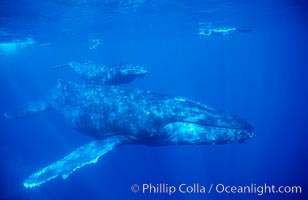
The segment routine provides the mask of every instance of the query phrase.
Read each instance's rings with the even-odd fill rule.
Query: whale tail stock
[[[57,65],[51,68],[51,70],[56,70],[64,68],[68,68],[66,67],[70,68],[71,66],[71,64],[63,64],[61,65]]]
[[[49,109],[50,108],[48,103],[43,101],[39,101],[28,104],[27,104],[11,112],[9,112],[2,114],[2,117],[8,119],[17,119],[24,118],[40,113]]]
[[[121,144],[128,143],[132,141],[132,137],[119,135],[117,136],[112,136],[106,139],[93,141],[80,147],[60,160],[36,172],[24,181],[23,185],[27,188],[33,188],[39,186],[44,183],[59,176],[65,179],[72,173],[76,170],[84,166],[89,164],[96,163],[101,156],[110,151]]]

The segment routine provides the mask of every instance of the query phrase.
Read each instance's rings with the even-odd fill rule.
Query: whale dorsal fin
[[[37,187],[46,182],[59,176],[62,176],[63,179],[65,179],[72,173],[76,170],[84,166],[89,164],[96,163],[99,158],[106,153],[110,151],[117,146],[122,144],[132,142],[133,138],[129,136],[112,136],[102,140],[93,141],[80,147],[60,160],[36,172],[24,181],[23,185],[27,188]]]

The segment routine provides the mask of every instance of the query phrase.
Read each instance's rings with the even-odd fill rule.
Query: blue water
[[[149,72],[146,77],[134,81],[128,86],[167,94],[186,97],[220,109],[239,114],[252,124],[256,131],[255,137],[242,144],[152,147],[136,145],[124,146],[117,148],[100,158],[97,164],[84,167],[78,170],[65,180],[57,178],[37,188],[25,189],[22,184],[25,179],[34,172],[58,160],[80,146],[94,139],[75,131],[58,113],[51,111],[36,116],[18,120],[10,120],[0,119],[0,200],[31,199],[37,200],[54,199],[133,199],[137,200],[154,199],[163,200],[194,199],[305,199],[307,192],[308,146],[308,105],[308,40],[307,36],[308,14],[305,1],[278,0],[274,1],[180,0],[146,0],[140,5],[120,7],[115,0],[110,4],[101,6],[70,4],[55,0],[43,1],[19,0],[11,1],[1,0],[0,5],[0,43],[4,43],[32,38],[36,43],[7,52],[0,50],[0,113],[12,110],[21,105],[48,96],[50,89],[54,87],[58,79],[75,79],[68,73],[54,72],[51,67],[71,61],[90,61],[107,65],[132,63],[144,66]],[[190,185],[197,183],[206,186],[221,184],[233,186],[249,185],[302,186],[302,194],[230,194],[213,192],[205,194],[182,194],[178,192],[172,195],[165,194],[133,193],[130,185],[155,184],[163,183],[177,186],[183,183]],[[199,36],[200,23],[206,23],[216,28],[223,27],[249,28],[253,32],[234,32],[224,35]],[[97,47],[90,49],[93,39],[99,39],[100,43]],[[88,2],[102,2],[97,0]]]

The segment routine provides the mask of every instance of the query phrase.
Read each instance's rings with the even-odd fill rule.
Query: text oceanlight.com
[[[173,185],[165,183],[160,183],[156,184],[150,183],[144,184],[135,184],[131,185],[131,191],[135,193],[150,194],[163,194],[172,195],[176,193],[189,194],[208,194],[212,193],[221,194],[255,194],[260,196],[266,194],[302,194],[302,186],[294,186],[282,185],[280,186],[268,184],[267,183],[260,185],[252,183],[247,185],[227,185],[222,183],[205,185],[199,183],[187,184],[184,183],[176,185]]]

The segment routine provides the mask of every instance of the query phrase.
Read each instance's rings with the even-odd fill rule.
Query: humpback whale
[[[57,87],[52,91],[50,100],[47,102],[40,102],[24,108],[20,115],[12,114],[6,114],[6,118],[22,117],[52,108],[62,114],[68,122],[79,131],[87,134],[93,136],[96,140],[82,146],[60,160],[36,172],[24,181],[24,187],[29,188],[36,187],[58,176],[62,176],[64,179],[77,169],[85,165],[97,162],[98,158],[117,146],[127,144],[139,144],[155,146],[170,145],[192,145],[215,144],[240,143],[250,138],[254,135],[254,130],[252,126],[238,116],[225,112],[216,110],[212,108],[185,98],[167,96],[146,91],[127,89],[118,86],[98,85],[82,85],[69,82],[59,81]]]
[[[93,137],[95,140],[82,146],[58,161],[36,172],[24,181],[23,185],[27,188],[37,187],[59,176],[65,179],[76,170],[88,164],[96,163],[99,158],[116,147],[121,145],[130,144],[138,144],[154,146],[173,145],[196,145],[241,143],[254,136],[254,130],[252,126],[239,116],[222,111],[219,111],[203,104],[181,97],[175,97],[151,92],[111,85],[96,85],[80,84],[59,80],[57,87],[53,89],[49,100],[35,103],[25,107],[19,111],[5,114],[5,118],[20,118],[32,114],[38,113],[49,109],[53,109],[62,114],[68,123],[80,132],[87,134]]]
[[[137,78],[143,77],[147,74],[147,70],[141,66],[129,64],[114,66],[113,67],[97,65],[92,62],[88,61],[83,63],[75,62],[69,62],[68,64],[60,65],[53,67],[53,69],[60,69],[65,67],[69,67],[85,81],[88,83],[98,85],[116,85],[121,84],[128,83],[132,81]]]

